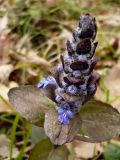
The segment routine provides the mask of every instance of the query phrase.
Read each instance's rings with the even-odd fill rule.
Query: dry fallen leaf
[[[9,38],[5,35],[0,35],[0,64],[7,64],[9,61],[10,56],[9,58],[10,49],[10,43]]]
[[[38,51],[33,49],[32,48],[30,41],[30,38],[28,34],[25,34],[22,38],[18,40],[16,44],[13,43],[13,48],[15,49],[11,52],[11,56],[15,58],[17,60],[19,60],[25,63],[33,63],[38,65],[42,65],[48,67],[52,66],[51,65],[51,63],[45,59],[39,56],[38,55]]]
[[[80,142],[75,142],[75,153],[78,159],[79,158],[85,158],[86,159],[94,157],[96,155],[97,155],[98,150],[101,154],[102,150],[102,146],[101,148],[100,144],[95,143],[93,144],[94,143]]]
[[[28,54],[26,58],[26,62],[34,63],[40,65],[46,66],[47,67],[51,67],[51,63],[43,58],[42,58],[36,54],[38,53],[33,50],[31,50]]]
[[[5,157],[7,157],[7,160],[10,160],[9,156],[10,154],[10,139],[8,139],[6,135],[2,134],[0,136],[0,156]],[[12,158],[17,158],[17,156],[19,152],[17,148],[15,147],[14,146],[13,151]]]
[[[110,69],[105,79],[106,85],[106,87],[110,90],[110,94],[111,98],[113,98],[117,96],[120,96],[120,63],[116,64],[113,68]]]
[[[117,13],[112,14],[114,13],[102,14],[104,15],[99,15],[97,19],[102,22],[106,25],[114,27],[116,27],[120,26],[120,22],[119,13],[115,12]]]
[[[116,64],[110,69],[109,70],[104,80],[105,87],[109,92],[109,104],[110,102],[113,106],[114,107],[120,112],[120,62],[119,62]],[[106,100],[106,93],[99,87],[98,86],[97,93],[95,95],[96,98],[99,99],[100,99],[105,102]]]
[[[0,82],[6,82],[8,79],[10,74],[13,70],[13,65],[9,64],[4,65],[0,66]]]
[[[0,98],[0,113],[5,112],[10,112],[11,110],[5,102]]]
[[[17,83],[14,82],[10,82],[9,85],[9,87],[5,86],[5,85],[0,83],[0,112],[11,112],[12,111],[12,107],[11,109],[9,102],[8,104],[8,95],[7,95],[10,88],[17,87],[18,86]]]
[[[115,65],[115,66],[110,69],[105,79],[105,84],[108,89],[109,89],[110,95],[110,101],[111,101],[113,106],[117,108],[119,111],[120,113],[120,61],[119,63]]]
[[[5,15],[4,17],[0,18],[0,33],[6,30],[7,29],[8,21],[8,17]]]
[[[7,94],[9,90],[9,88],[8,87],[1,83],[0,84],[0,95],[6,100],[8,100],[8,98]]]

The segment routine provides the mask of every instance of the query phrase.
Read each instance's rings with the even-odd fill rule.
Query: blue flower
[[[70,111],[70,107],[67,106],[69,105],[62,107],[61,106],[58,110],[58,121],[62,124],[68,125],[70,122],[70,120],[68,120],[74,117],[74,114]]]
[[[57,85],[57,83],[54,77],[50,76],[46,77],[48,78],[44,78],[38,83],[37,87],[40,88],[46,88],[48,86],[56,87]]]

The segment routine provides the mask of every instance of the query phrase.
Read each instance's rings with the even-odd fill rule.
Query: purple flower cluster
[[[53,75],[46,78],[43,78],[38,85],[38,88],[46,88],[53,87],[55,98],[54,100],[57,105],[58,116],[58,120],[60,123],[68,125],[70,123],[70,119],[74,117],[79,111],[81,106],[92,97],[93,97],[96,91],[97,87],[96,83],[99,77],[97,73],[93,70],[98,60],[94,55],[96,47],[97,47],[97,42],[94,42],[96,36],[97,28],[95,18],[94,18],[88,14],[85,14],[80,16],[80,18],[79,23],[77,28],[73,30],[73,37],[72,39],[67,41],[66,45],[67,49],[67,53],[62,55],[61,56],[61,64],[59,64],[56,70],[52,73]]]
[[[57,86],[57,83],[54,77],[52,76],[48,76],[47,78],[43,78],[38,84],[37,87],[40,88],[45,88],[50,86],[55,87]]]
[[[69,105],[64,105],[64,107],[62,107],[58,108],[58,115],[59,113],[58,118],[59,122],[64,124],[67,125],[71,122],[70,121],[69,119],[73,118],[74,116],[73,112],[71,111]]]

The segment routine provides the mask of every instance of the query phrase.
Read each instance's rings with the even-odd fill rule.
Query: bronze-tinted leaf
[[[81,108],[80,113],[82,121],[82,128],[81,128],[83,135],[79,139],[84,141],[91,142],[100,142],[112,139],[114,137],[118,136],[120,132],[120,115],[117,110],[112,107],[111,105],[95,100],[92,100],[88,102]]]
[[[57,148],[54,148],[53,144],[51,143],[49,139],[46,139],[42,140],[36,145],[35,146],[32,150],[30,155],[29,160],[67,160],[68,158],[68,151],[66,147],[67,146],[61,146]]]
[[[79,115],[76,115],[75,118],[71,119],[71,121],[69,125],[64,125],[59,123],[58,120],[58,115],[56,111],[54,110],[48,110],[50,111],[46,112],[45,116],[45,120],[44,127],[46,135],[49,137],[53,144],[54,143],[56,145],[60,145],[71,142],[75,137],[78,132],[79,132],[81,124],[81,121]]]
[[[36,125],[41,126],[43,123],[44,119],[44,115],[45,111],[46,111],[50,108],[54,108],[55,106],[54,102],[52,101],[47,97],[46,96],[44,90],[38,88],[33,86],[24,86],[20,87],[13,88],[9,91],[8,95],[10,103],[14,106],[15,110],[18,112],[25,118],[32,123]]]

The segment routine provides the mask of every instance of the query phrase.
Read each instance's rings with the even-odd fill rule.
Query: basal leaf
[[[45,139],[41,141],[32,149],[29,159],[30,160],[67,160],[68,158],[68,151],[66,147],[67,146],[62,146],[55,149],[53,145],[52,144],[49,139]]]
[[[32,123],[38,126],[42,126],[44,121],[44,113],[50,108],[54,108],[55,106],[54,102],[52,101],[47,97],[46,96],[45,92],[41,89],[36,88],[38,87],[30,86],[24,86],[20,87],[13,88],[9,91],[8,95],[10,103],[14,106],[15,110],[18,112],[25,118]]]
[[[58,145],[62,145],[62,144],[71,142],[75,137],[78,132],[79,132],[81,124],[81,121],[79,115],[77,115],[72,119],[71,120],[70,124],[68,125],[64,125],[59,123],[58,120],[58,113],[54,110],[48,110],[50,111],[46,112],[45,116],[45,120],[44,127],[46,135],[49,137],[53,144]]]
[[[84,141],[91,142],[100,142],[104,141],[109,140],[114,137],[118,136],[120,132],[120,115],[117,110],[112,107],[111,105],[95,100],[92,100],[88,102],[81,108],[80,113],[80,114],[82,121],[82,126],[81,131],[82,129],[82,135],[79,136],[79,139]]]

